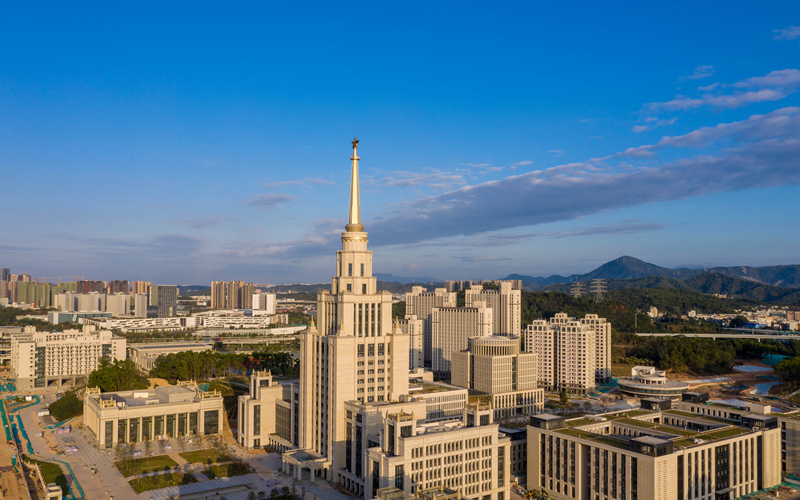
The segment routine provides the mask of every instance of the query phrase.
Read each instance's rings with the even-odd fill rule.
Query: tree
[[[143,440],[143,444],[146,457],[147,456],[149,456],[152,448],[152,443],[149,437],[150,436],[144,436]]]
[[[262,490],[258,492],[258,496],[259,500],[265,500],[267,496],[266,492]]]
[[[562,389],[559,394],[559,396],[561,403],[566,405],[568,403],[569,399],[569,397],[565,390]]]
[[[104,392],[112,392],[141,389],[147,389],[149,386],[148,379],[140,374],[134,362],[130,359],[120,360],[116,360],[113,364],[104,358],[100,358],[99,368],[91,372],[88,383],[89,387],[98,387]]]
[[[740,328],[744,326],[744,324],[748,322],[747,318],[741,315],[738,315],[730,321],[729,326],[732,328]]]
[[[256,492],[252,490],[248,493],[248,500],[256,500]]]
[[[792,358],[785,358],[779,362],[774,367],[774,371],[783,381],[795,386],[800,382],[800,357],[794,357]]]
[[[63,421],[73,417],[78,416],[83,414],[83,404],[72,391],[67,391],[60,399],[50,404],[48,408],[51,414],[59,421]]]

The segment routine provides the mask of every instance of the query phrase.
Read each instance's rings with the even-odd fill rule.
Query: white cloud
[[[563,155],[567,151],[554,149],[555,150],[548,150],[547,153],[550,153],[554,155],[555,157],[559,157]]]
[[[715,70],[712,65],[702,65],[696,67],[693,73],[690,75],[679,78],[679,80],[683,80],[688,79],[692,80],[701,79],[712,76]]]
[[[633,132],[638,133],[654,129],[659,127],[671,125],[675,123],[677,119],[676,117],[666,120],[659,120],[652,117],[647,117],[644,121],[650,125],[638,125],[633,127],[632,130]]]
[[[429,188],[438,190],[451,188],[457,186],[462,186],[468,184],[461,171],[441,171],[437,169],[432,169],[426,172],[396,171],[376,181],[387,187],[396,187],[407,188],[418,187],[423,185]]]
[[[750,89],[755,90],[741,91],[736,90],[731,94],[705,94],[698,98],[693,98],[681,95],[670,101],[645,104],[644,108],[653,111],[673,111],[697,108],[704,105],[719,108],[736,108],[759,102],[780,100],[795,92],[800,86],[800,70],[794,69],[773,71],[762,77],[753,77],[731,84],[722,85],[723,88]],[[710,86],[700,88],[700,90],[709,91],[718,88],[718,83]]]
[[[800,35],[800,26],[790,26],[783,29],[777,29],[773,30],[774,35],[774,39],[781,40],[792,40],[797,39]]]
[[[246,202],[244,206],[253,206],[262,209],[271,209],[276,208],[297,198],[295,196],[283,193],[263,193],[254,195],[251,199]]]
[[[419,199],[398,209],[395,215],[369,223],[371,241],[378,245],[410,243],[460,235],[468,235],[577,218],[604,211],[620,209],[653,202],[673,200],[722,192],[800,184],[800,108],[783,108],[765,115],[755,115],[746,120],[702,128],[680,136],[665,137],[655,144],[631,148],[614,155],[525,173],[458,189],[444,194]],[[664,149],[672,150],[670,156],[689,151],[691,155],[668,162],[660,162],[655,154]]]
[[[513,163],[511,166],[514,167],[525,166],[533,164],[535,162],[528,160],[524,160],[526,161],[521,161]]]

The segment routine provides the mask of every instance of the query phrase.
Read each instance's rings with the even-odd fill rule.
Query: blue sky
[[[800,263],[800,97],[800,6],[796,3],[628,3],[608,7],[592,1],[563,6],[528,3],[389,3],[223,4],[171,3],[6,5],[0,20],[0,228],[0,266],[40,276],[84,275],[93,279],[139,279],[162,283],[199,283],[227,279],[277,283],[328,281],[348,208],[350,140],[360,138],[363,217],[378,273],[458,279],[584,272],[624,254],[665,266],[764,265]]]

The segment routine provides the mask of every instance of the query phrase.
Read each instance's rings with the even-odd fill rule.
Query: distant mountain
[[[721,274],[713,271],[708,271],[699,275],[683,280],[661,276],[650,276],[636,279],[618,280],[607,280],[607,287],[611,297],[615,296],[614,291],[629,289],[664,289],[685,290],[707,294],[722,294],[735,299],[756,301],[763,303],[786,304],[800,304],[800,290],[793,288],[778,287],[754,282]],[[543,292],[556,292],[569,293],[570,286],[566,284],[555,284],[542,289]]]
[[[191,292],[196,295],[200,295],[206,292],[210,294],[210,289],[209,285],[178,285],[178,295],[187,295]],[[196,293],[200,291],[202,293]]]
[[[558,275],[554,275],[547,277],[534,277],[516,274],[512,274],[502,279],[507,280],[517,280],[543,286],[560,283],[568,283],[581,275],[572,275],[568,277]]]
[[[580,277],[578,281],[587,281],[595,279],[633,279],[642,278],[650,276],[664,276],[679,279],[686,279],[701,274],[701,270],[680,269],[672,270],[648,263],[633,257],[628,256],[624,256],[607,263],[588,273]]]
[[[378,280],[388,282],[396,282],[404,284],[412,283],[425,284],[430,284],[431,282],[438,283],[442,283],[445,281],[440,279],[426,276],[420,277],[404,277],[383,273],[374,273],[373,276],[375,276]]]
[[[676,269],[669,269],[652,264],[630,256],[624,256],[606,263],[587,274],[566,276],[554,275],[546,278],[512,274],[503,279],[516,279],[530,284],[529,288],[534,289],[557,284],[567,284],[573,281],[589,281],[594,279],[617,280],[633,280],[653,276],[660,276],[680,280],[685,280],[705,274],[705,270],[684,268]],[[778,266],[756,267],[741,266],[729,267],[715,267],[709,270],[728,276],[765,285],[794,288],[800,288],[800,265],[780,265]]]
[[[756,267],[743,266],[727,267],[715,267],[710,269],[725,275],[776,286],[800,288],[800,265],[776,265],[778,266]]]

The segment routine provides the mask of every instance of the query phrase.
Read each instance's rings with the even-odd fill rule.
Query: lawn
[[[221,455],[214,449],[206,449],[204,450],[179,453],[179,455],[190,463],[197,463],[210,464],[229,461],[232,459],[229,456]]]
[[[46,483],[55,483],[60,486],[65,496],[68,492],[68,484],[67,479],[63,471],[59,465],[54,463],[38,461],[25,456],[25,461],[29,463],[39,464]]]
[[[198,481],[193,474],[189,473],[185,474],[181,473],[170,473],[165,474],[130,480],[129,482],[131,486],[137,494],[147,491],[164,488],[172,486],[178,486],[193,483]]]
[[[253,469],[248,465],[244,463],[235,462],[229,464],[213,466],[201,472],[210,479],[230,477],[252,473]]]
[[[724,429],[719,431],[711,432],[697,436],[703,439],[721,439],[736,436],[750,432],[751,430],[737,427],[731,427],[733,428]]]
[[[168,470],[177,465],[176,461],[165,455],[115,462],[115,465],[122,474],[126,477],[136,474],[141,474],[155,471]]]

